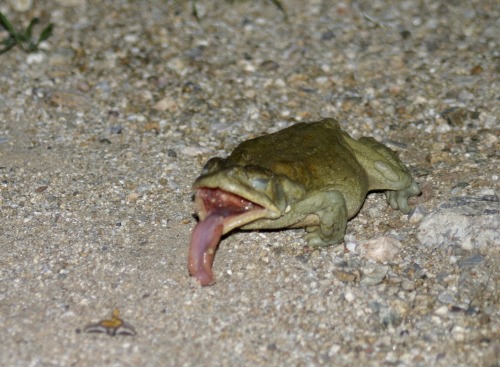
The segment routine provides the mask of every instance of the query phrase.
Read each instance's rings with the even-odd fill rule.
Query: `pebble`
[[[455,302],[455,297],[451,294],[449,292],[445,291],[440,294],[439,293],[438,300],[443,303],[450,304]]]
[[[467,118],[468,119],[473,113],[473,111],[470,111],[464,108],[458,107],[452,107],[440,113],[441,117],[445,119],[451,127],[452,126],[463,126]]]
[[[338,354],[338,353],[341,349],[341,346],[337,344],[333,344],[330,348],[328,354],[329,357],[332,357]]]
[[[154,104],[153,109],[154,109],[161,112],[167,111],[172,112],[176,112],[180,107],[176,100],[170,96],[165,97]]]
[[[474,267],[480,264],[485,261],[485,257],[479,254],[475,254],[470,256],[463,258],[458,262],[458,266],[463,269],[464,268],[469,268]]]
[[[442,306],[440,307],[434,311],[435,314],[442,317],[447,315],[449,310],[448,311],[448,306]]]
[[[46,55],[42,52],[37,52],[35,53],[29,53],[26,58],[26,62],[28,65],[35,64],[39,64],[45,61],[46,57]]]
[[[413,262],[406,267],[403,272],[409,279],[419,279],[424,277],[425,276],[425,272],[422,267],[418,264]]]
[[[175,57],[170,60],[167,63],[168,68],[169,68],[175,72],[180,76],[182,77],[186,75],[188,71],[188,60],[182,57]]]
[[[401,284],[402,289],[406,291],[411,291],[415,290],[416,286],[414,281],[408,280],[406,280],[406,279],[402,281]]]
[[[365,286],[373,286],[381,283],[382,281],[386,276],[389,269],[389,267],[387,266],[377,266],[370,268],[366,268],[362,270],[363,275],[362,276],[360,283]]]
[[[83,111],[88,110],[91,106],[90,100],[82,94],[77,92],[65,90],[54,90],[50,93],[49,102],[50,105],[56,107],[62,107],[70,110],[79,111]]]
[[[395,310],[391,307],[377,302],[371,302],[370,306],[374,312],[378,313],[379,320],[382,325],[387,326],[391,325],[392,326],[396,326],[400,324],[402,319],[400,314]]]
[[[353,282],[359,280],[360,277],[359,274],[349,272],[338,270],[334,270],[333,273],[334,276],[338,279],[343,282]]]
[[[361,256],[361,257],[373,260],[382,263],[393,260],[402,247],[400,242],[394,238],[390,237],[380,237],[378,238],[362,242],[359,246],[358,250]]]
[[[465,341],[465,335],[466,331],[463,327],[456,325],[455,325],[452,330],[452,336],[454,340],[458,342],[462,342]]]
[[[358,243],[357,243],[353,241],[346,241],[345,244],[345,248],[349,251],[353,253],[357,253],[357,249]]]
[[[182,154],[193,157],[210,153],[212,151],[208,148],[200,147],[184,147],[180,149],[181,154]]]
[[[352,291],[349,290],[345,292],[344,295],[345,300],[350,303],[354,301],[356,298],[354,294],[353,295]]]
[[[420,223],[425,216],[429,214],[428,213],[426,209],[421,205],[417,205],[411,212],[408,217],[408,221],[413,224],[418,223]]]

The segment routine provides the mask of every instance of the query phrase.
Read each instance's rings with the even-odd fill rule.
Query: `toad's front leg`
[[[296,213],[301,213],[306,219],[316,215],[315,223],[309,224],[306,223],[306,229],[309,233],[305,237],[308,246],[315,247],[322,247],[337,244],[343,241],[347,225],[348,215],[345,199],[341,192],[332,189],[331,191],[317,192],[300,201],[296,204],[294,209]]]
[[[406,188],[402,190],[393,191],[389,190],[385,192],[387,202],[393,209],[397,210],[399,209],[402,213],[407,214],[410,212],[410,208],[408,204],[408,198],[414,196],[418,196],[421,192],[421,191],[418,185],[415,181],[411,181],[413,182]]]

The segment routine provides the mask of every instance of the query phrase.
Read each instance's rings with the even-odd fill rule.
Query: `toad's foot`
[[[342,242],[345,234],[347,223],[348,215],[344,198],[340,192],[336,191],[325,192],[319,193],[305,200],[302,204],[307,207],[307,201],[317,202],[321,200],[323,208],[315,212],[319,219],[319,225],[310,226],[306,228],[308,234],[304,237],[309,247],[323,247],[333,245]]]
[[[408,205],[408,198],[410,197],[420,195],[421,191],[418,185],[415,181],[411,181],[413,182],[404,190],[392,191],[389,190],[385,192],[387,202],[393,209],[397,210],[399,209],[402,213],[407,214],[411,211]]]

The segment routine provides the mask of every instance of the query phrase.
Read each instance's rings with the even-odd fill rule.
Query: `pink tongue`
[[[189,249],[188,262],[189,273],[196,278],[202,286],[213,284],[214,282],[212,271],[212,266],[216,249],[222,235],[223,227],[223,221],[224,217],[221,213],[213,212],[204,220],[199,222],[193,230]]]

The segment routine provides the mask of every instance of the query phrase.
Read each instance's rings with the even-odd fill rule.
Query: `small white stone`
[[[253,65],[248,61],[244,60],[239,62],[240,67],[246,72],[252,73],[256,71],[256,69],[254,65]]]
[[[427,213],[424,207],[418,204],[410,214],[408,218],[409,222],[412,223],[419,223],[427,214]]]
[[[357,248],[358,244],[355,242],[346,242],[345,246],[347,249],[349,251],[353,253],[357,253]]]
[[[181,154],[182,154],[193,157],[204,154],[208,154],[210,151],[210,149],[201,147],[185,147],[180,150]]]
[[[427,103],[427,99],[425,97],[421,96],[417,96],[413,102],[414,105],[425,105]]]
[[[36,64],[42,63],[46,58],[45,54],[41,52],[37,52],[39,53],[32,53],[28,54],[26,61],[29,65],[37,63]]]
[[[328,78],[326,77],[319,77],[315,79],[316,83],[319,85],[323,85],[328,83]]]
[[[286,83],[283,79],[279,78],[274,81],[274,85],[279,88],[283,88],[286,87]]]
[[[401,284],[402,289],[406,291],[411,291],[415,290],[415,282],[406,279],[402,281]]]
[[[462,327],[457,325],[457,326],[454,327],[452,331],[453,338],[455,341],[462,342],[465,340],[465,329]]]
[[[446,316],[448,313],[448,307],[446,306],[442,306],[440,307],[434,311],[435,314],[439,316]]]
[[[345,300],[350,303],[354,301],[355,299],[355,295],[349,290],[345,292],[344,295]]]
[[[328,352],[328,356],[332,357],[336,355],[337,355],[341,348],[341,346],[337,344],[333,344],[330,348]]]
[[[431,320],[434,324],[441,325],[442,323],[442,319],[441,321],[440,317],[434,315],[432,317],[431,315]]]
[[[446,133],[452,130],[451,126],[447,124],[438,124],[436,128],[436,132],[441,133]]]
[[[139,39],[137,35],[135,34],[128,34],[124,36],[124,41],[128,43],[136,43]]]
[[[167,111],[171,112],[175,112],[177,111],[179,107],[177,102],[174,98],[170,96],[165,97],[154,104],[153,109],[157,110],[161,112]]]

